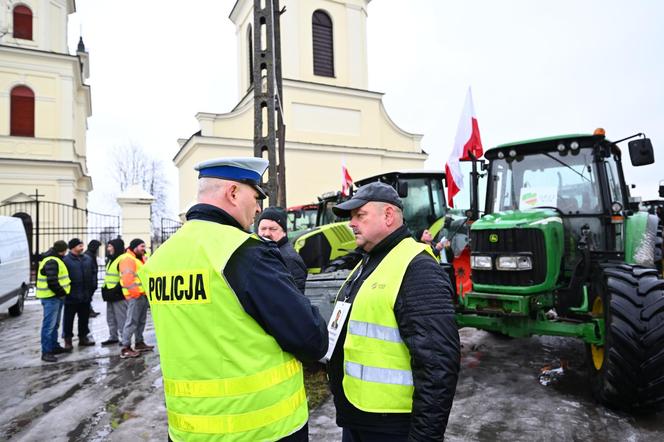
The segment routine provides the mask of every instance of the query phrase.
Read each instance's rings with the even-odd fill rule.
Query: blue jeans
[[[41,299],[44,312],[41,333],[41,343],[42,353],[51,353],[58,347],[58,332],[63,304],[62,298],[52,297],[50,298]]]

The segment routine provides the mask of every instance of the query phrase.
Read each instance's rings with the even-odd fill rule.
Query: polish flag
[[[343,196],[348,196],[350,195],[350,191],[354,183],[352,178],[349,173],[348,170],[344,164],[342,164],[342,191],[341,191]]]
[[[472,153],[475,158],[479,158],[483,155],[483,151],[477,119],[473,104],[471,89],[469,86],[461,118],[459,121],[453,148],[445,168],[448,191],[447,197],[449,207],[453,207],[453,197],[464,188],[464,179],[461,170],[459,160],[471,160],[470,154]]]

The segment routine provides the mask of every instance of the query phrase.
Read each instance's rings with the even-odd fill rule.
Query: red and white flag
[[[352,178],[349,173],[348,170],[344,164],[342,164],[342,191],[341,191],[343,196],[348,196],[350,195],[350,191],[354,183]]]
[[[480,158],[483,154],[483,151],[477,118],[475,114],[472,97],[471,89],[469,86],[461,117],[459,121],[453,148],[445,168],[448,191],[447,197],[449,207],[453,207],[453,198],[458,192],[464,188],[464,179],[459,162],[461,160],[471,160],[471,154],[476,158]]]

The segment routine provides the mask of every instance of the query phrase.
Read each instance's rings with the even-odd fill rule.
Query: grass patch
[[[313,371],[309,369],[304,369],[304,383],[308,401],[309,409],[313,410],[325,401],[329,397],[330,392],[326,375],[325,370],[321,370]]]

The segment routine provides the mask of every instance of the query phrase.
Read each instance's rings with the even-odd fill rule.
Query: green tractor
[[[513,337],[548,335],[575,337],[585,341],[593,394],[603,403],[611,407],[639,411],[657,410],[664,404],[664,283],[655,258],[662,255],[661,221],[655,216],[638,210],[638,204],[630,203],[617,143],[643,135],[637,134],[614,143],[606,139],[602,129],[591,135],[569,135],[501,145],[486,152],[487,191],[485,216],[473,223],[470,230],[471,248],[472,289],[458,296],[457,319],[460,327],[473,327]],[[655,162],[650,139],[640,138],[628,143],[633,166],[647,165]]]
[[[444,190],[444,173],[440,171],[395,171],[366,178],[356,182],[357,187],[376,181],[382,181],[394,187],[398,192],[404,203],[404,220],[412,232],[427,228],[435,238],[445,227],[449,229],[461,239],[468,232],[464,227],[467,215],[454,215],[454,220],[445,225],[447,211]],[[318,273],[353,268],[360,255],[355,252],[355,239],[347,220],[337,218],[331,210],[333,206],[341,201],[343,197],[338,193],[320,200],[317,227],[303,234],[294,240],[294,248],[302,257],[310,273]]]

